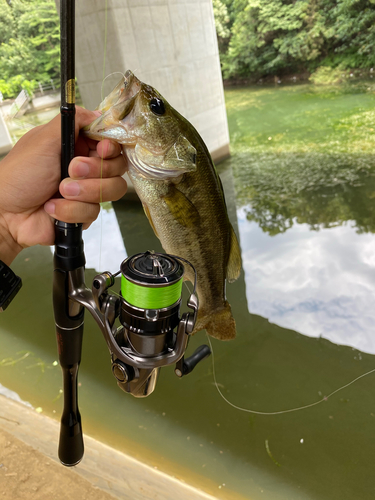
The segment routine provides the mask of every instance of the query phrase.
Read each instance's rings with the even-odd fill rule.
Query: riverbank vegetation
[[[279,79],[286,75],[299,75],[302,79],[312,75],[313,83],[337,83],[353,76],[361,76],[375,68],[375,0],[247,0],[213,0],[215,19],[223,76],[225,80],[232,82],[245,81],[255,82],[261,79]],[[59,78],[59,18],[54,0],[0,0],[0,90],[5,98],[15,97],[22,88],[31,92],[37,81],[45,82]]]
[[[328,83],[340,81],[351,74],[353,70],[370,70],[375,67],[375,0],[266,0],[213,0],[215,18],[223,75],[224,79],[236,80],[243,79],[255,81],[265,77],[295,74],[314,73],[318,70],[319,83]]]
[[[56,6],[54,0],[0,0],[0,90],[5,98],[16,97],[23,88],[32,94],[32,89],[36,86],[36,82],[48,82],[52,79],[60,79],[60,59],[59,52],[60,48],[59,17],[56,10]]]

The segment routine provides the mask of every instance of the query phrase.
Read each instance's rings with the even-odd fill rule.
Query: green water
[[[273,412],[313,404],[364,373],[375,368],[374,311],[375,288],[374,181],[375,164],[372,151],[375,95],[365,89],[340,91],[301,87],[238,89],[225,91],[233,157],[220,166],[230,217],[239,234],[244,267],[239,280],[226,288],[237,323],[238,339],[227,344],[213,341],[217,382],[224,396],[236,406],[263,412]],[[275,415],[261,415],[243,412],[227,404],[216,391],[211,360],[206,360],[189,376],[179,380],[170,368],[163,369],[154,395],[139,401],[119,391],[111,374],[107,348],[92,319],[87,315],[80,380],[80,406],[85,432],[209,492],[220,499],[345,500],[374,498],[373,461],[375,457],[375,373],[363,378],[319,404],[300,411]],[[1,350],[0,381],[47,414],[58,418],[61,410],[61,373],[57,365],[51,297],[52,255],[49,248],[32,248],[19,255],[13,267],[22,277],[25,285],[16,300],[1,318]],[[161,250],[138,203],[124,200],[114,204],[114,211],[107,210],[107,215],[117,215],[117,231],[129,255],[148,249]],[[105,247],[116,247],[112,272],[123,255],[117,240],[101,235],[100,222],[86,238],[87,252],[95,254],[96,242],[104,239],[100,253],[105,260]],[[98,269],[108,266],[99,259],[89,263],[85,278],[89,284]],[[206,341],[203,332],[192,339],[189,350]],[[104,219],[103,227],[115,227]]]

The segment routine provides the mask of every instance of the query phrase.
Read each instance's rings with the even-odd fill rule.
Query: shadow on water
[[[227,292],[237,324],[237,340],[226,343],[213,341],[217,382],[224,396],[237,406],[261,412],[281,411],[314,403],[362,374],[375,368],[374,347],[370,339],[373,329],[373,317],[357,305],[367,298],[366,306],[373,303],[374,293],[373,182],[371,160],[362,155],[350,160],[321,151],[313,157],[310,153],[291,154],[272,151],[250,154],[240,150],[220,168],[231,220],[238,231],[242,250],[244,272],[238,281],[228,286]],[[373,499],[375,492],[375,483],[373,479],[375,406],[374,394],[375,374],[363,378],[320,404],[301,411],[268,416],[240,411],[227,404],[215,389],[211,361],[205,361],[188,377],[177,380],[171,368],[163,369],[155,393],[142,401],[121,393],[111,375],[107,349],[93,321],[87,316],[80,381],[80,407],[86,432],[155,466],[202,488],[221,499],[324,500]],[[3,358],[21,359],[24,351],[33,353],[14,364],[0,363],[0,382],[56,418],[61,410],[61,376],[59,367],[52,364],[56,357],[51,298],[52,255],[48,247],[26,250],[16,261],[13,268],[23,277],[24,287],[16,301],[1,319],[1,350]],[[147,222],[140,204],[125,199],[113,205],[128,256],[149,249],[161,249]],[[189,351],[206,341],[203,332],[191,339]],[[96,272],[88,268],[85,279],[89,284]],[[234,193],[232,169],[234,173],[237,198]]]

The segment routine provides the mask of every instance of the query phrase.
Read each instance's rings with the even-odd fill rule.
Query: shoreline
[[[78,466],[67,468],[61,465],[57,458],[59,423],[49,417],[39,414],[33,408],[0,394],[0,450],[0,494],[6,495],[6,500],[18,500],[22,497],[31,500],[49,500],[53,494],[54,500],[64,500],[68,498],[80,498],[80,500],[109,500],[114,498],[125,500],[148,500],[159,498],[166,500],[216,500],[214,497],[190,486],[86,435],[85,440],[85,456]]]

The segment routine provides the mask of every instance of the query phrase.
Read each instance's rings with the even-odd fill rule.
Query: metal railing
[[[37,86],[33,87],[33,91],[34,95],[38,95],[39,96],[51,93],[52,92],[57,92],[60,88],[60,82],[56,80],[57,81],[55,81],[51,79],[47,82],[37,82]]]

